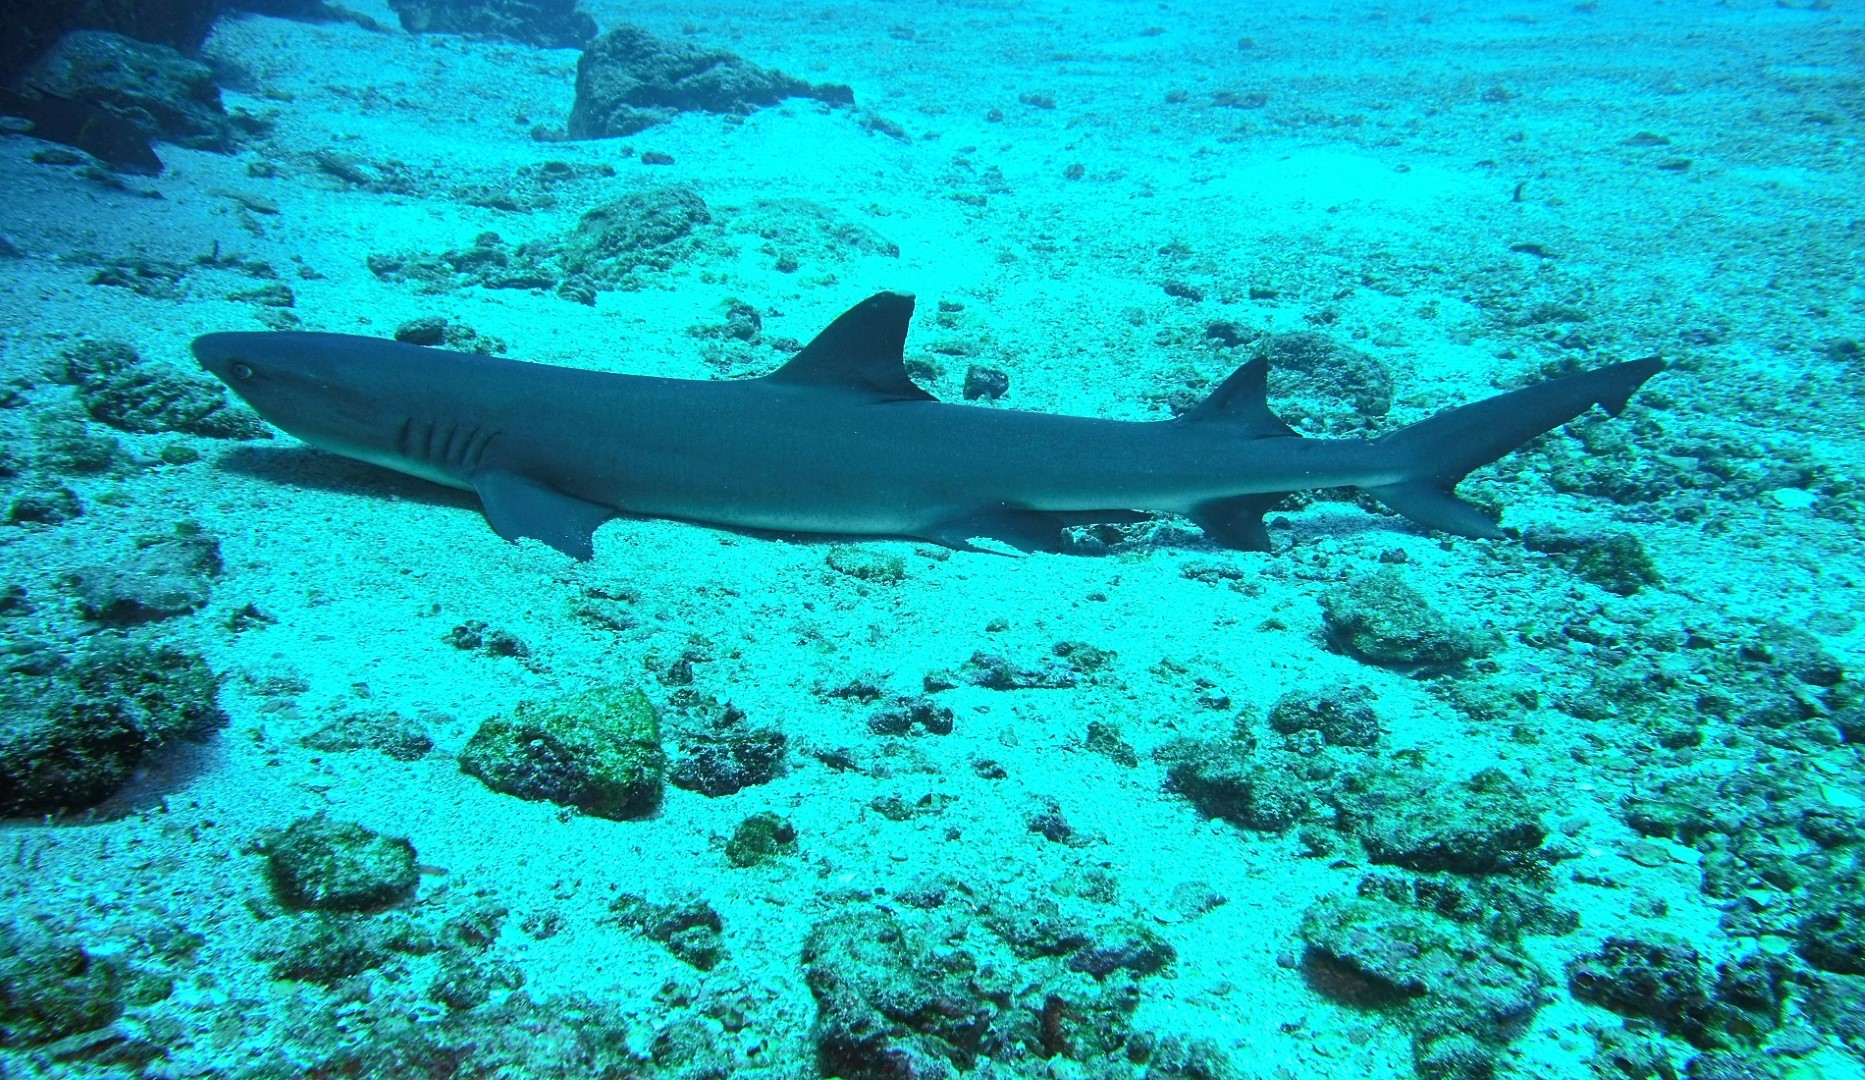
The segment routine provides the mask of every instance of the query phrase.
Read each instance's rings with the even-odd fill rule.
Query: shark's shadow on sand
[[[477,514],[480,504],[471,492],[453,489],[368,463],[326,452],[304,444],[285,445],[244,445],[231,448],[215,458],[216,467],[279,487],[306,489],[335,493],[371,495],[395,501],[461,509]]]
[[[384,467],[327,452],[305,444],[283,446],[248,445],[231,448],[215,460],[219,468],[278,487],[360,495],[439,508],[458,509],[477,516],[483,511],[475,493],[441,485]],[[807,544],[847,543],[849,537],[830,533],[763,530],[731,527],[617,511],[611,520],[628,521],[681,520],[687,524],[749,538]],[[876,537],[880,539],[912,540],[908,537]]]

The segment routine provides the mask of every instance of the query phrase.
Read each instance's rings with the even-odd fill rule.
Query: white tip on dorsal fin
[[[868,298],[841,315],[789,361],[766,378],[773,382],[860,391],[881,400],[935,400],[909,378],[904,363],[904,345],[915,302],[910,294],[882,292]]]
[[[1203,423],[1223,423],[1235,426],[1258,438],[1299,436],[1269,409],[1266,401],[1268,364],[1266,357],[1258,356],[1239,367],[1201,402],[1178,418],[1183,421]]]

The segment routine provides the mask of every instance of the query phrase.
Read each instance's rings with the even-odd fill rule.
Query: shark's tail
[[[1459,535],[1490,538],[1503,536],[1497,524],[1478,508],[1456,496],[1453,489],[1465,475],[1599,405],[1617,417],[1634,391],[1665,366],[1654,356],[1554,379],[1436,414],[1381,438],[1376,445],[1412,466],[1403,481],[1365,489],[1394,510],[1421,525]]]

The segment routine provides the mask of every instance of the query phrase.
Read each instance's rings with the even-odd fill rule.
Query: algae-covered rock
[[[363,912],[386,907],[411,897],[418,881],[414,847],[407,839],[385,836],[356,823],[334,821],[320,814],[299,820],[265,843],[271,880],[282,903],[293,908],[338,912]]]
[[[760,69],[730,52],[659,38],[636,26],[621,26],[607,32],[586,48],[578,63],[575,100],[567,125],[571,138],[603,138],[630,135],[689,111],[742,115],[791,97],[812,98],[834,104],[853,104],[853,93],[847,86],[809,83],[772,70]]]
[[[1641,540],[1633,533],[1617,533],[1602,537],[1576,537],[1557,530],[1532,530],[1524,536],[1524,544],[1531,550],[1543,552],[1584,579],[1616,595],[1632,596],[1646,586],[1656,586],[1663,580]]]
[[[4,816],[78,810],[96,806],[128,782],[148,755],[175,739],[199,736],[226,724],[218,702],[220,681],[200,656],[177,648],[128,643],[105,638],[73,663],[44,677],[15,676],[0,685],[0,812]]]
[[[802,958],[805,976],[819,1011],[812,1035],[816,1048],[816,1064],[821,1075],[878,1080],[883,1077],[952,1077],[977,1061],[997,1008],[964,967],[940,960],[908,938],[905,929],[891,915],[857,911],[818,922],[806,941]]]
[[[1855,855],[1817,882],[1809,892],[1797,934],[1799,952],[1808,962],[1825,971],[1852,976],[1865,975],[1865,858]]]
[[[272,961],[271,971],[274,977],[326,985],[390,964],[401,956],[431,954],[438,946],[432,935],[419,929],[405,917],[393,913],[375,916],[315,913],[291,921],[282,939],[260,951],[259,958]]]
[[[373,710],[350,713],[332,720],[299,741],[308,748],[328,752],[348,752],[372,750],[403,762],[418,760],[433,749],[433,741],[421,723],[391,710]]]
[[[707,901],[697,897],[667,904],[655,904],[638,895],[622,894],[609,907],[620,923],[661,944],[675,957],[702,971],[709,971],[726,957],[721,918]]]
[[[1452,626],[1418,590],[1393,571],[1385,571],[1362,577],[1326,590],[1320,597],[1325,630],[1332,648],[1370,664],[1403,667],[1446,667],[1461,663],[1486,652],[1485,643],[1477,634]]]
[[[598,26],[588,13],[580,10],[578,0],[400,0],[388,0],[404,28],[411,33],[454,33],[516,42],[546,48],[580,48],[596,36]]]
[[[149,135],[192,148],[225,152],[232,148],[233,128],[226,114],[211,69],[165,45],[151,43],[104,30],[78,29],[67,32],[32,64],[19,80],[34,93],[82,102],[104,109]]]
[[[743,869],[778,857],[795,853],[797,833],[789,821],[769,812],[751,815],[739,824],[725,846],[725,854],[732,865]]]
[[[69,941],[58,939],[40,930],[9,922],[0,924],[0,1048],[30,1046],[101,1028],[117,1019],[123,1011],[128,973],[117,961],[100,957]]]
[[[661,747],[659,716],[645,695],[636,688],[605,687],[538,702],[523,702],[508,716],[486,720],[460,753],[460,768],[499,792],[534,801],[550,801],[615,821],[649,816],[661,803],[666,759]]]
[[[1284,735],[1308,730],[1319,733],[1330,746],[1368,747],[1376,743],[1380,733],[1379,717],[1370,704],[1376,698],[1371,690],[1363,686],[1336,686],[1313,690],[1299,690],[1284,695],[1273,706],[1267,720],[1270,727]]]
[[[1384,899],[1326,897],[1309,908],[1302,919],[1303,973],[1314,989],[1345,1004],[1388,1012],[1411,1030],[1415,1060],[1434,1077],[1474,1079],[1491,1074],[1502,1046],[1522,1031],[1547,998],[1547,977],[1518,946],[1424,911]]]
[[[1520,787],[1496,769],[1485,770],[1460,783],[1447,783],[1440,777],[1388,769],[1351,776],[1334,796],[1338,828],[1357,835],[1372,861],[1416,870],[1488,873],[1510,869],[1528,861],[1547,835],[1536,805]]]
[[[678,737],[681,756],[670,772],[670,779],[676,786],[715,798],[734,794],[746,788],[771,782],[782,767],[788,741],[780,729],[750,724],[746,715],[732,704],[689,692],[680,696],[682,721]]]
[[[1138,976],[1154,974],[1163,970],[1177,959],[1176,948],[1150,929],[1137,923],[1125,922],[1096,931],[1091,943],[1070,956],[1065,965],[1068,970],[1087,974],[1097,979],[1104,979],[1118,971],[1126,971]]]
[[[1709,968],[1693,946],[1678,938],[1662,935],[1639,937],[1618,935],[1608,938],[1597,951],[1573,960],[1567,970],[1569,990],[1577,997],[1626,1016],[1644,1018],[1700,1047],[1719,1047],[1750,1040],[1779,1026],[1790,965],[1781,958],[1757,953],[1718,966],[1713,979]]]
[[[495,1077],[546,1080],[582,1080],[586,1078],[626,1078],[665,1075],[633,1047],[647,1044],[646,1031],[637,1031],[628,1014],[634,1010],[573,993],[534,1000],[521,990],[472,1009],[448,1008],[441,1017],[409,1020],[407,1003],[398,1000],[367,1038],[315,1047],[310,1064],[288,1064],[276,1070],[241,1072],[241,1080],[296,1080],[309,1076],[375,1078]],[[468,978],[439,988],[443,1001],[457,987],[474,993],[472,972],[463,972]],[[486,973],[508,982],[510,973],[495,969]]]
[[[870,547],[851,545],[834,545],[828,552],[825,561],[831,569],[844,576],[877,584],[893,585],[905,580],[907,573],[904,559],[895,554],[874,550]]]
[[[1253,741],[1241,730],[1229,738],[1176,740],[1157,751],[1156,758],[1167,767],[1167,787],[1186,798],[1206,816],[1220,818],[1242,827],[1269,832],[1282,832],[1303,819],[1310,806],[1307,786],[1288,759],[1269,757],[1259,759]]]
[[[218,541],[191,526],[182,526],[172,534],[139,538],[129,552],[73,573],[68,582],[86,618],[110,626],[125,627],[186,615],[206,605],[211,596],[212,580],[223,570]]]
[[[132,345],[113,339],[82,342],[64,353],[63,379],[77,387],[81,402],[91,417],[120,430],[140,434],[183,433],[216,438],[239,439],[270,439],[270,429],[255,416],[231,402],[221,386],[206,379],[187,376],[146,362]]]
[[[674,184],[645,187],[626,193],[583,214],[574,232],[562,242],[562,264],[572,273],[604,281],[616,279],[639,266],[665,268],[686,252],[686,243],[697,228],[713,220],[705,201],[691,185]]]
[[[1266,354],[1272,371],[1302,373],[1304,390],[1346,400],[1363,417],[1383,416],[1389,411],[1394,391],[1394,380],[1386,366],[1375,357],[1339,343],[1326,334],[1312,331],[1297,331],[1269,335],[1256,344]]]

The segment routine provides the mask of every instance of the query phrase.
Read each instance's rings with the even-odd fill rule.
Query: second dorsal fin
[[[904,364],[904,345],[915,301],[909,294],[883,292],[867,298],[840,316],[783,366],[765,378],[773,382],[826,389],[837,388],[863,393],[879,400],[935,400],[910,379]]]
[[[1222,423],[1236,426],[1257,438],[1299,436],[1269,409],[1266,398],[1268,363],[1266,357],[1258,356],[1239,367],[1201,402],[1180,417],[1181,421],[1200,423]]]

